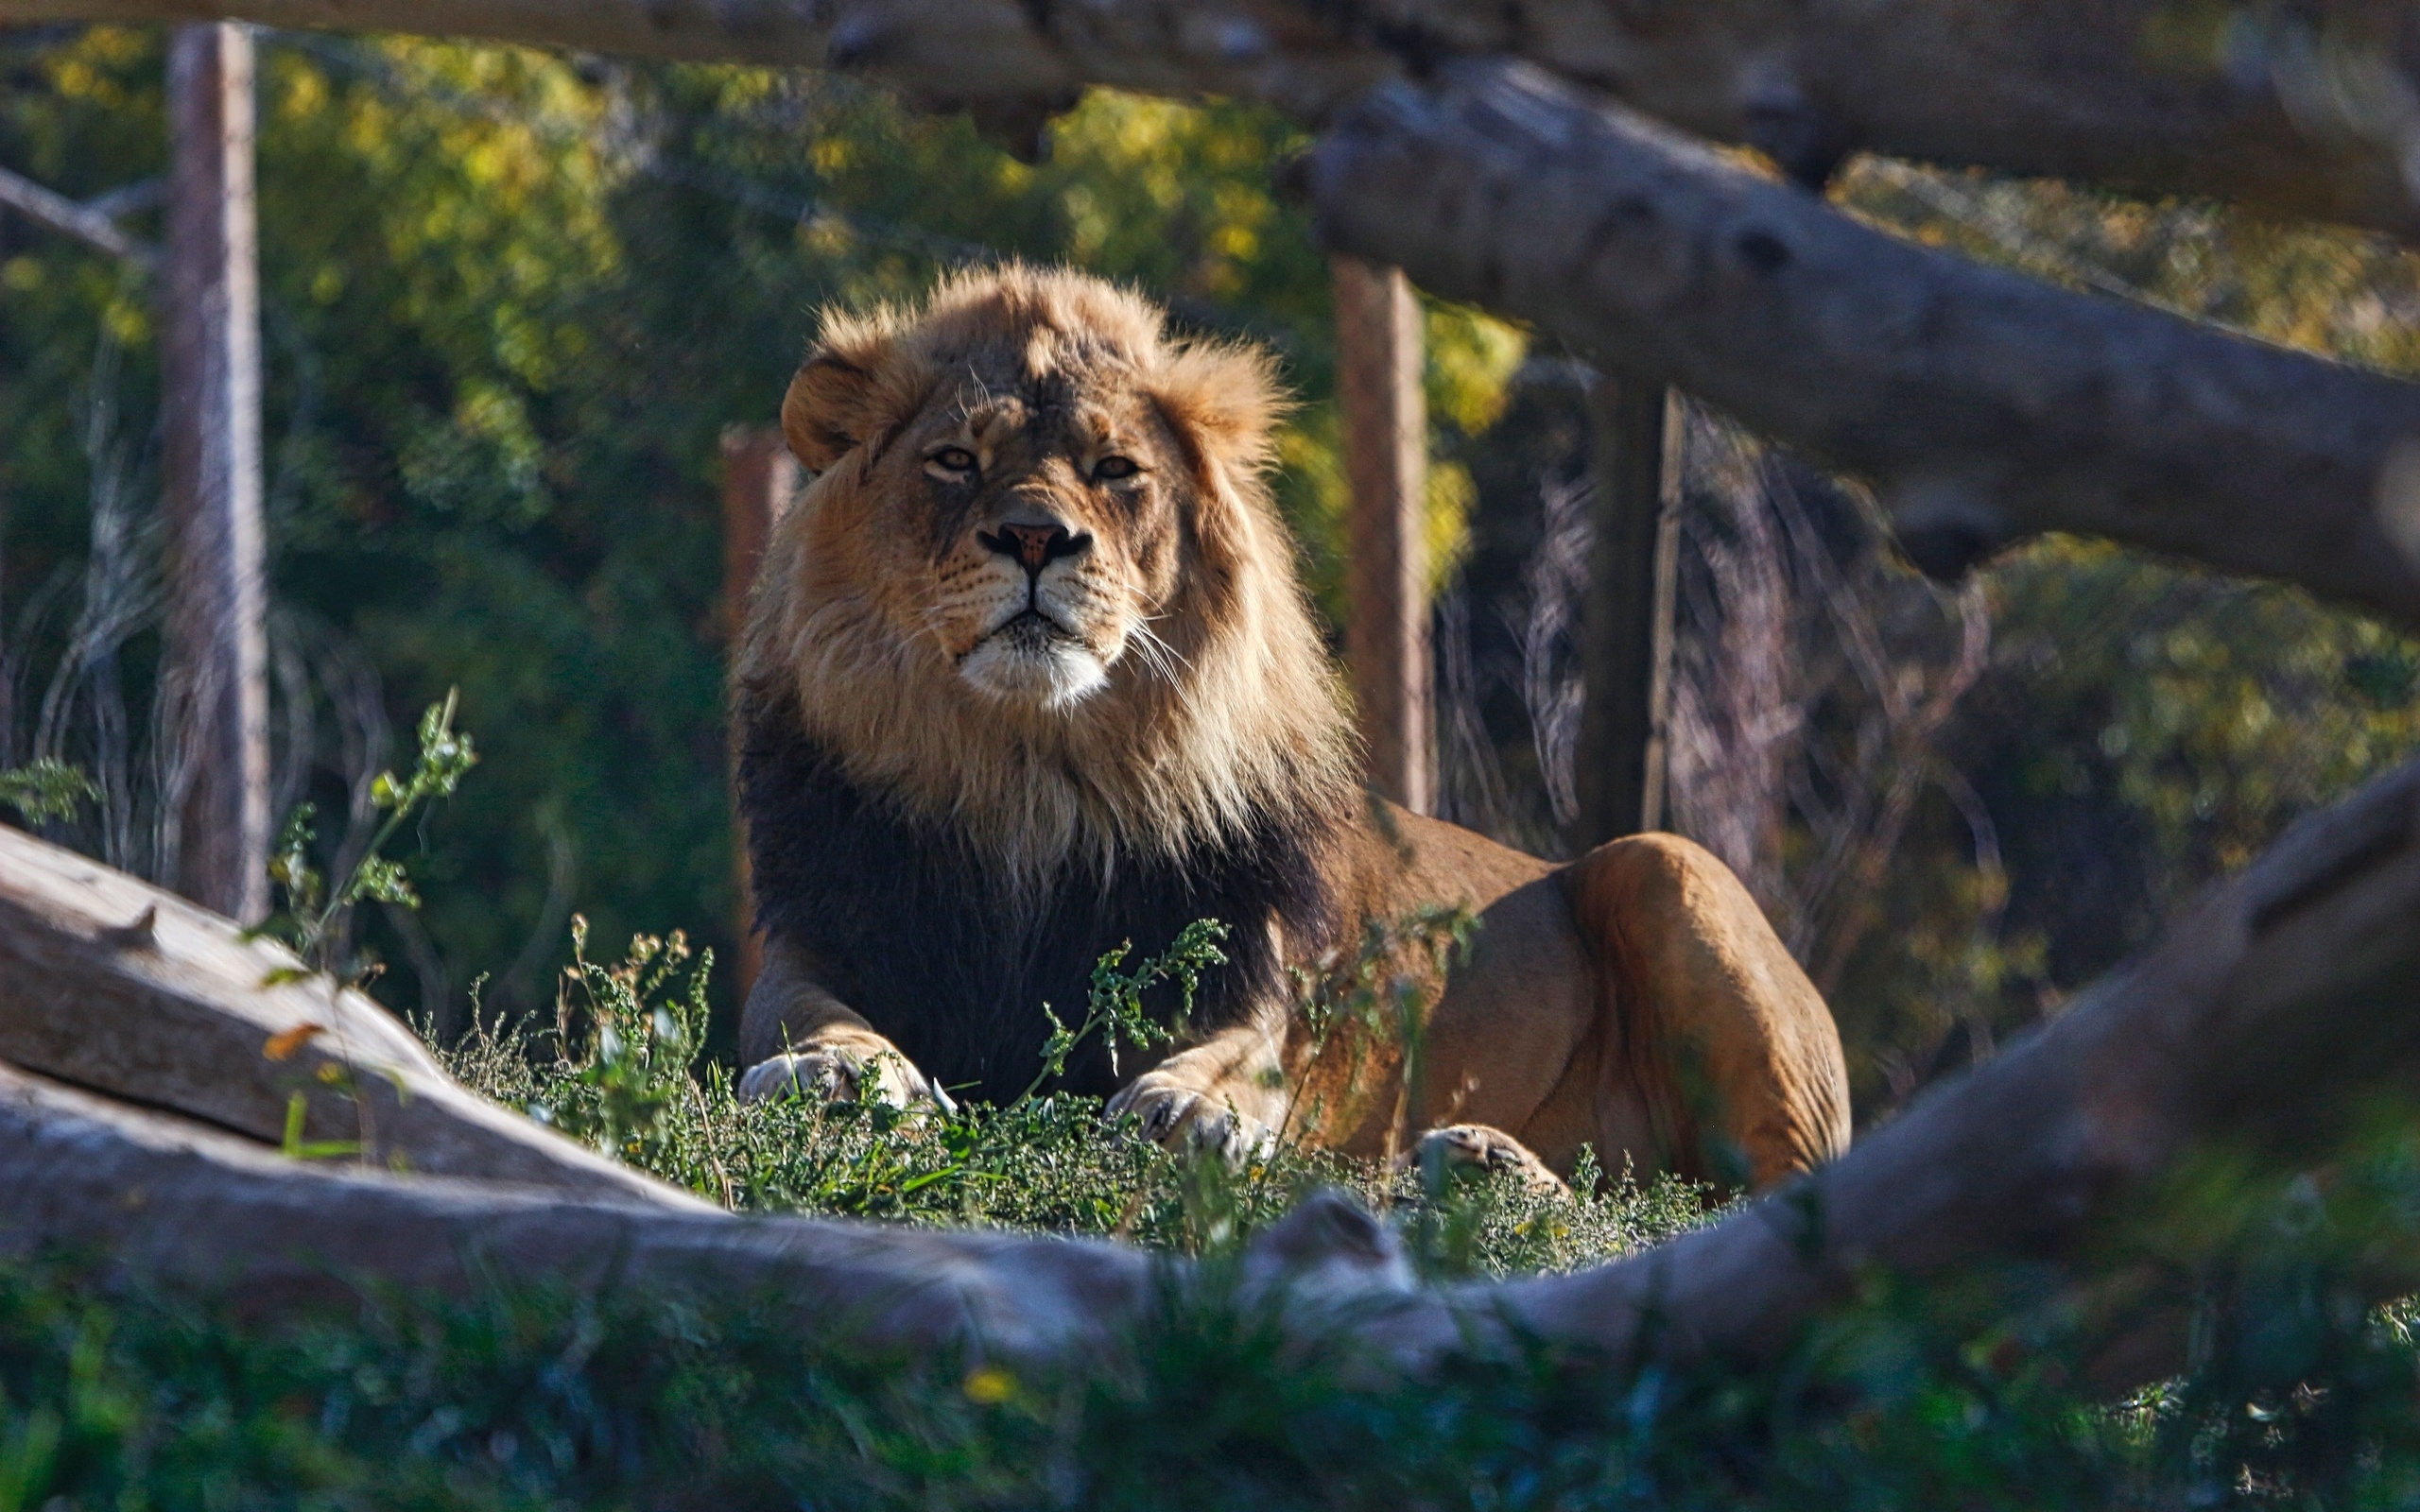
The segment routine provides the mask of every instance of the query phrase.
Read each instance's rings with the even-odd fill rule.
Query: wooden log
[[[2219,196],[2276,215],[2335,219],[2420,239],[2420,200],[2408,169],[2417,131],[2410,103],[2420,68],[2420,25],[2404,0],[2306,0],[2291,7],[2183,6],[2171,0],[2042,0],[1998,5],[1940,0],[1528,0],[1514,7],[1419,0],[1342,6],[1282,0],[1091,0],[1079,7],[1002,0],[857,0],[844,7],[766,0],[0,0],[0,24],[63,21],[174,22],[237,16],[275,26],[475,36],[608,53],[870,70],[928,105],[971,107],[978,118],[1037,119],[1095,83],[1151,93],[1255,97],[1313,124],[1363,89],[1459,55],[1524,59],[1698,133],[1757,146],[1809,182],[1853,149],[2002,171],[2073,177],[2153,193]]]
[[[1421,316],[1417,300],[1401,271],[1341,256],[1331,260],[1344,460],[1351,491],[1346,569],[1346,664],[1373,788],[1414,813],[1432,813],[1435,801],[1434,701],[1425,549],[1426,452]]]
[[[0,826],[0,1059],[142,1107],[168,1109],[271,1147],[284,1143],[292,1101],[303,1100],[300,1137],[312,1143],[355,1143],[359,1164],[523,1183],[694,1211],[711,1211],[702,1201],[597,1155],[459,1088],[404,1025],[372,1002],[321,975],[305,974],[290,953],[169,893],[15,830]]]
[[[1582,618],[1583,698],[1578,758],[1579,835],[1582,848],[1663,827],[1677,570],[1681,404],[1660,384],[1638,377],[1600,377],[1588,395],[1592,433],[1592,532],[1588,581]]]
[[[2050,530],[2099,535],[2235,572],[2280,577],[2411,626],[2420,625],[2420,386],[2252,340],[2143,306],[2071,293],[1870,231],[1806,193],[1760,177],[1624,109],[1598,104],[1520,64],[1445,65],[1432,86],[1386,85],[1340,118],[1312,152],[1304,174],[1330,246],[1395,260],[1426,288],[1518,317],[1625,369],[1660,376],[1766,435],[1872,479],[1918,565],[1949,576],[2014,539]]]
[[[214,24],[177,28],[170,40],[167,69],[170,159],[162,360],[164,498],[168,558],[167,672],[177,742],[166,798],[178,810],[176,874],[181,890],[212,909],[247,923],[267,917],[270,833],[264,525],[262,519],[261,372],[254,182],[253,57],[251,34],[238,25]]]
[[[713,1210],[676,1212],[648,1202],[296,1161],[194,1123],[139,1109],[0,1065],[0,1254],[60,1251],[95,1257],[118,1277],[201,1288],[258,1315],[352,1298],[355,1285],[374,1280],[438,1294],[475,1295],[500,1278],[657,1300],[751,1297],[785,1312],[801,1332],[897,1349],[950,1345],[1007,1356],[1107,1357],[1150,1299],[1152,1261],[1138,1251],[1111,1245],[826,1221],[735,1219]]]

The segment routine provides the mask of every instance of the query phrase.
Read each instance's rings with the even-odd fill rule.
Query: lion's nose
[[[1038,574],[1047,563],[1058,558],[1078,555],[1089,548],[1093,539],[1087,534],[1071,533],[1065,526],[1055,522],[1041,523],[1003,522],[995,533],[977,532],[977,540],[989,550],[1017,558],[1029,574]]]

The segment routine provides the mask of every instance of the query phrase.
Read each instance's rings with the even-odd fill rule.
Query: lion
[[[1226,964],[1203,976],[1177,1042],[1151,1052],[1082,1046],[1064,1078],[1161,1140],[1203,1139],[1234,1154],[1282,1135],[1355,1155],[1404,1155],[1420,1137],[1444,1157],[1567,1177],[1586,1145],[1610,1168],[1772,1183],[1839,1154],[1850,1139],[1846,1073],[1832,1016],[1736,877],[1706,850],[1668,833],[1623,838],[1559,866],[1369,795],[1342,687],[1294,568],[1295,549],[1265,483],[1283,404],[1270,357],[1249,345],[1174,338],[1145,298],[1082,273],[1009,265],[950,277],[919,308],[829,313],[782,406],[786,439],[813,478],[773,530],[733,673],[738,791],[766,952],[739,1029],[746,1097],[804,1089],[949,1106],[953,1091],[1002,1101],[1027,1085],[1048,1030],[1044,1005],[1080,1012],[1097,957],[1128,943],[1155,952],[1199,917],[1224,921]],[[1467,958],[1424,987],[1417,1042],[1311,1012],[1305,988],[1352,959],[1374,925],[1458,907],[1479,923]],[[1418,976],[1430,954],[1406,946],[1402,970]]]

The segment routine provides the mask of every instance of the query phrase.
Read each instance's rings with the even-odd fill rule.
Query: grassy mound
[[[2405,1505],[2420,1494],[2420,1359],[2401,1314],[2365,1309],[2350,1279],[2420,1230],[2420,1144],[2394,1119],[2319,1184],[2199,1170],[2177,1198],[2204,1221],[2162,1227],[2192,1248],[2138,1254],[2200,1317],[2193,1373],[2119,1404],[2084,1387],[2074,1316],[2040,1272],[2014,1265],[1917,1290],[1882,1284],[1812,1326],[1769,1368],[1674,1375],[1652,1365],[1530,1348],[1407,1383],[1358,1370],[1342,1343],[1284,1338],[1226,1282],[1241,1241],[1317,1183],[1346,1185],[1396,1224],[1432,1277],[1572,1267],[1628,1250],[1710,1216],[1701,1191],[1612,1179],[1567,1196],[1539,1195],[1508,1179],[1438,1180],[1285,1147],[1239,1171],[1170,1154],[1102,1122],[1098,1103],[1046,1092],[951,1118],[908,1115],[868,1101],[738,1104],[724,1072],[696,1066],[704,999],[677,940],[642,942],[619,968],[578,967],[563,1022],[543,1037],[483,1030],[447,1054],[472,1086],[731,1207],[1113,1235],[1201,1257],[1195,1282],[1167,1290],[1127,1363],[1030,1377],[947,1354],[877,1356],[797,1337],[755,1297],[695,1306],[643,1295],[579,1297],[503,1278],[468,1304],[366,1289],[350,1310],[262,1322],[219,1300],[102,1291],[65,1258],[0,1267],[0,1512],[88,1508],[718,1506],[1957,1507],[2190,1504]]]

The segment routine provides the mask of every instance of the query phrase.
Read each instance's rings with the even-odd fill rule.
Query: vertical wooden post
[[[164,507],[168,553],[167,647],[180,747],[170,770],[183,774],[176,883],[190,898],[242,922],[257,921],[268,913],[267,859],[270,837],[261,461],[261,387],[254,186],[253,50],[250,33],[238,25],[178,26],[169,37],[167,77],[170,163],[163,339]]]
[[[1583,705],[1579,748],[1580,842],[1583,847],[1663,827],[1675,593],[1681,404],[1661,387],[1625,377],[1603,376],[1591,388],[1594,539],[1582,621]]]
[[[756,429],[733,426],[720,438],[723,467],[724,582],[723,612],[727,643],[735,651],[745,625],[748,599],[773,526],[799,489],[800,468],[777,428]],[[737,836],[735,848],[738,906],[735,932],[741,945],[735,978],[742,1003],[752,986],[762,963],[762,938],[755,930],[749,855],[744,834]]]
[[[1348,668],[1374,788],[1409,809],[1426,814],[1434,808],[1433,683],[1425,563],[1426,416],[1422,384],[1422,335],[1418,302],[1402,272],[1338,255],[1332,261],[1343,447],[1352,497],[1348,534],[1346,648]]]

